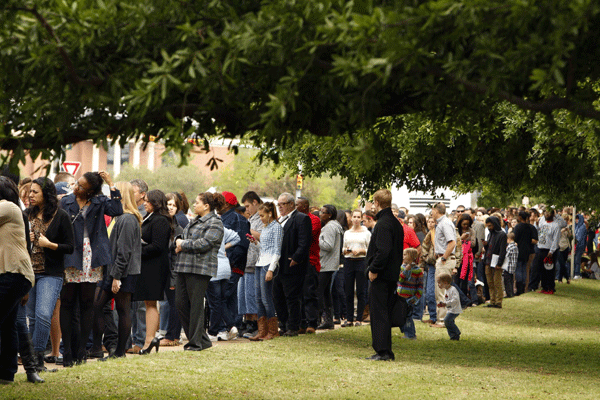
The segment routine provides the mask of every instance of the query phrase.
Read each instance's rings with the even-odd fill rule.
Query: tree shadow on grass
[[[405,340],[394,334],[392,346],[397,360],[426,365],[437,364],[447,367],[464,367],[478,369],[494,368],[506,370],[527,371],[568,376],[572,374],[579,374],[585,371],[598,371],[600,367],[600,348],[596,340],[578,341],[567,338],[548,339],[547,341],[536,341],[513,339],[482,337],[475,337],[465,331],[460,341],[452,341],[445,335],[440,338],[420,338],[414,341]],[[317,335],[314,339],[315,345],[321,345],[324,352],[343,355],[372,353],[370,331],[361,328],[361,332],[334,332]],[[397,327],[392,332],[397,333]]]

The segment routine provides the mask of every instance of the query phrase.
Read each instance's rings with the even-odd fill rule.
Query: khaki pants
[[[489,264],[485,266],[486,275],[490,296],[490,304],[495,305],[502,305],[503,295],[503,287],[502,268],[491,268]]]
[[[436,259],[435,282],[435,292],[436,304],[438,304],[445,301],[446,290],[440,289],[438,285],[438,279],[439,275],[446,273],[452,276],[452,272],[456,265],[456,258],[452,255],[444,264],[440,258]],[[447,312],[446,307],[437,307],[437,321],[439,322],[443,321],[445,317]]]

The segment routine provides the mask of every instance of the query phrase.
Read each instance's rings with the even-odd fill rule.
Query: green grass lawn
[[[584,280],[558,286],[554,296],[532,293],[505,300],[503,309],[469,308],[456,321],[463,334],[459,342],[450,341],[445,329],[436,329],[417,322],[417,341],[403,340],[398,329],[394,329],[393,346],[397,360],[393,362],[374,362],[363,359],[372,354],[369,326],[346,328],[331,332],[294,338],[279,338],[268,342],[220,345],[199,353],[161,351],[144,357],[135,356],[103,363],[92,361],[82,366],[44,374],[46,384],[35,385],[25,382],[25,374],[17,374],[15,385],[0,387],[0,398],[65,399],[114,398],[140,399],[153,398],[246,398],[250,399],[309,398],[369,399],[374,398],[399,399],[414,398],[477,399],[600,399],[600,361],[599,326],[600,281]]]

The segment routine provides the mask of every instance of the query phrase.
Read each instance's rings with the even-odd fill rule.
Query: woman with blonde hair
[[[108,349],[109,356],[100,360],[118,357],[125,357],[126,345],[131,329],[131,321],[130,312],[132,295],[135,291],[137,278],[140,273],[141,263],[141,230],[142,218],[135,203],[133,188],[129,182],[117,182],[115,185],[122,195],[123,214],[114,218],[111,224],[112,228],[109,237],[112,256],[112,263],[105,268],[104,278],[100,283],[96,291],[94,306],[94,348],[101,348],[101,342],[103,330],[103,308],[111,299],[115,298],[115,305],[118,315],[118,340],[116,349]]]

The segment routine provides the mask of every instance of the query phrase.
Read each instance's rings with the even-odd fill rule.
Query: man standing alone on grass
[[[381,189],[374,194],[374,203],[377,214],[377,223],[373,230],[366,257],[368,276],[371,283],[369,290],[369,300],[371,316],[371,323],[372,345],[376,353],[367,359],[379,361],[395,360],[394,354],[392,350],[391,325],[391,313],[396,297],[396,288],[402,262],[402,258],[404,234],[402,226],[392,212],[391,205],[392,196],[390,191],[386,189]]]

